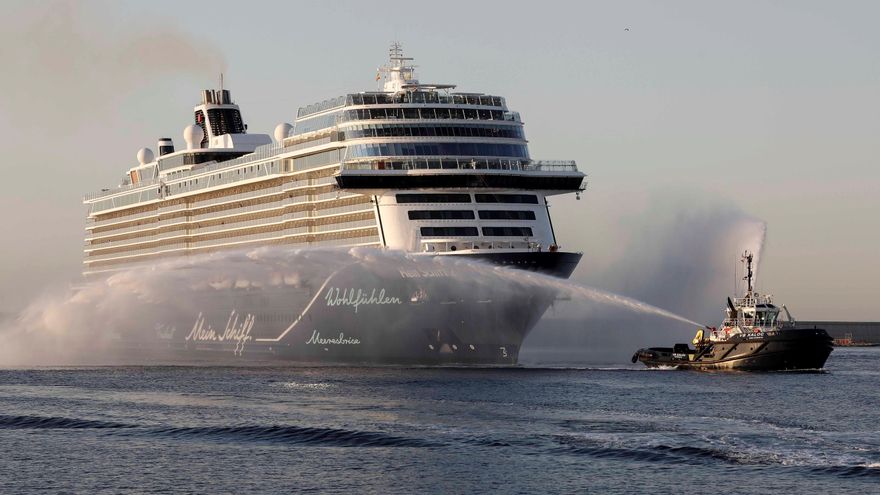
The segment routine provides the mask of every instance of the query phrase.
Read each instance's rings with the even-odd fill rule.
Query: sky
[[[168,135],[179,145],[200,89],[214,87],[221,71],[252,132],[269,133],[281,122],[292,122],[298,107],[347,93],[375,89],[375,68],[385,62],[389,42],[398,39],[416,60],[421,81],[457,84],[459,90],[501,95],[522,115],[533,159],[573,159],[589,177],[589,186],[579,202],[574,197],[554,198],[550,211],[562,247],[586,253],[573,279],[691,314],[702,312],[685,301],[703,301],[700,287],[685,283],[696,275],[713,278],[709,315],[719,315],[724,298],[734,287],[734,268],[740,246],[727,240],[742,222],[766,222],[767,232],[758,282],[802,319],[880,320],[880,264],[876,256],[880,242],[880,62],[878,58],[880,3],[803,1],[425,2],[217,2],[5,2],[0,31],[0,141],[4,153],[0,199],[0,312],[15,312],[42,291],[75,282],[81,269],[85,213],[82,194],[115,185],[135,161],[136,150]]]

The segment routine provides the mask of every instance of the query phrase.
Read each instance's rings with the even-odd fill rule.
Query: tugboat
[[[831,353],[833,340],[825,330],[796,328],[794,319],[784,305],[780,308],[773,304],[771,295],[757,293],[753,287],[753,254],[746,250],[742,258],[746,271],[747,291],[743,298],[727,299],[726,316],[720,329],[713,327],[698,330],[692,342],[694,347],[681,343],[671,348],[656,347],[639,349],[632,357],[633,364],[640,361],[650,368],[671,367],[679,369],[712,370],[771,371],[794,370],[820,370]],[[780,310],[785,311],[787,320],[780,319]]]

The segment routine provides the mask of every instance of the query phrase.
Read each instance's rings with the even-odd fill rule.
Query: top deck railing
[[[536,161],[501,159],[420,158],[391,158],[380,160],[373,159],[367,160],[343,161],[342,170],[366,170],[408,171],[415,170],[461,170],[465,171],[482,170],[517,171],[523,172],[538,171],[569,172],[579,172],[575,161]]]
[[[315,103],[298,109],[297,114],[298,119],[303,118],[329,110],[349,106],[372,105],[414,104],[429,104],[462,105],[506,108],[506,102],[503,97],[483,94],[469,93],[444,93],[433,91],[405,91],[397,93],[373,92],[357,93],[345,95]]]
[[[772,296],[768,295],[758,294],[752,294],[745,297],[733,299],[734,305],[738,307],[753,307],[759,304],[772,304]]]

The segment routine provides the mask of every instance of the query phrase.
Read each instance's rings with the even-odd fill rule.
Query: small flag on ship
[[[376,81],[380,80],[380,72],[377,72],[376,77]]]

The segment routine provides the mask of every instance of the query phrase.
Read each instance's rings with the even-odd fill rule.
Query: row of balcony
[[[86,226],[86,230],[92,230],[130,222],[151,217],[171,214],[179,212],[207,208],[217,206],[226,205],[240,201],[264,198],[279,194],[290,192],[297,192],[296,196],[307,196],[311,190],[330,186],[335,187],[335,177],[330,176],[310,180],[312,184],[306,184],[307,180],[299,181],[292,181],[283,185],[249,191],[232,195],[220,196],[190,203],[178,203],[172,204],[137,214],[112,218],[98,221],[90,218]]]
[[[118,260],[121,262],[134,261],[138,258],[176,254],[193,251],[197,252],[210,248],[232,248],[258,242],[266,243],[270,241],[289,242],[298,237],[302,238],[302,244],[317,236],[325,237],[329,235],[339,234],[341,238],[351,238],[346,236],[346,232],[355,232],[367,229],[372,229],[371,233],[366,232],[364,237],[377,242],[378,228],[374,219],[369,219],[330,225],[320,228],[298,227],[240,236],[236,236],[193,242],[176,242],[158,247],[146,248],[102,255],[88,256],[83,263],[88,266],[92,266],[106,262]]]
[[[271,202],[232,209],[222,210],[199,215],[179,216],[155,222],[146,223],[126,228],[113,230],[108,232],[101,232],[86,237],[86,245],[94,245],[98,240],[140,232],[156,231],[176,226],[182,229],[187,226],[211,220],[229,219],[229,224],[238,222],[234,219],[254,214],[264,214],[288,209],[290,214],[297,211],[304,212],[303,216],[317,216],[329,214],[327,210],[350,211],[336,208],[327,208],[328,203],[345,202],[355,209],[357,205],[369,204],[369,198],[358,194],[343,194],[332,198],[318,201],[312,200],[305,202],[291,202],[289,197]],[[128,237],[124,242],[131,242],[132,237]],[[103,247],[107,242],[96,243]],[[121,241],[108,241],[113,244]],[[137,237],[138,241],[143,237]]]
[[[361,216],[370,215],[371,219],[373,214],[372,209],[361,209],[360,210],[317,216],[310,215],[305,211],[291,213],[271,218],[263,218],[242,222],[223,224],[200,228],[152,234],[131,239],[125,239],[86,246],[85,252],[90,253],[125,247],[172,240],[176,238],[190,238],[222,232],[229,232],[244,231],[255,228],[278,226],[295,221],[306,226],[310,224],[315,224],[314,220],[337,217],[343,222],[345,217],[349,215],[356,215]]]

